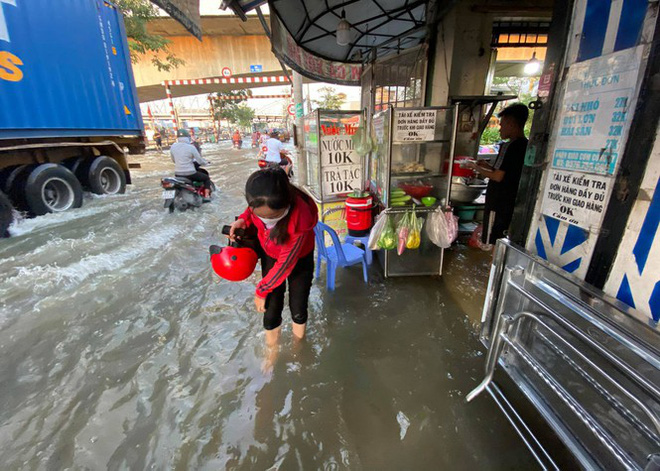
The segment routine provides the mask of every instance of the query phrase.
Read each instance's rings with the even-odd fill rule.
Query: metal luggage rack
[[[495,380],[498,364],[573,455],[574,460],[586,469],[644,469],[650,461],[660,461],[660,328],[640,313],[606,296],[575,277],[500,239],[496,248],[482,320],[481,340],[488,349],[485,379],[466,398],[471,401],[484,391],[488,392],[515,428],[544,469],[559,469],[556,453],[543,443],[542,433],[530,426],[517,409],[516,395],[506,394]]]

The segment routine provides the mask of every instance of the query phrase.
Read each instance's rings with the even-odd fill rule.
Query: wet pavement
[[[209,268],[207,247],[222,240],[219,229],[244,207],[242,192],[245,179],[256,167],[255,150],[231,150],[228,143],[204,146],[204,155],[211,160],[210,172],[220,190],[213,202],[194,212],[169,214],[161,207],[159,179],[173,170],[168,156],[152,153],[131,159],[143,163],[126,195],[86,198],[82,209],[18,222],[12,229],[13,237],[0,241],[0,453],[3,469],[327,469],[452,469],[536,469],[532,457],[491,400],[485,396],[468,405],[464,397],[482,378],[484,354],[466,310],[477,310],[475,270],[461,270],[452,262],[452,281],[427,277],[384,280],[374,268],[368,285],[362,281],[360,268],[339,270],[336,292],[325,292],[325,274],[312,287],[308,339],[301,345],[293,345],[286,312],[281,350],[272,372],[262,372],[265,352],[260,315],[253,311],[254,280],[237,284],[220,281]],[[466,261],[472,257],[459,249],[451,258]],[[459,300],[472,298],[466,306]]]

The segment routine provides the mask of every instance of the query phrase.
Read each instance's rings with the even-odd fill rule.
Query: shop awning
[[[354,85],[359,84],[362,66],[367,56],[374,57],[386,55],[392,52],[413,47],[423,42],[426,34],[428,0],[269,0],[271,21],[273,53],[291,68],[308,77],[332,83]],[[350,39],[347,45],[337,45],[336,28],[343,17],[349,23]],[[253,2],[235,0],[226,4],[236,12],[244,14]]]

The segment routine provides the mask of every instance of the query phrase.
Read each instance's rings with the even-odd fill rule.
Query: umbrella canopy
[[[294,70],[310,78],[332,83],[354,85],[359,83],[363,63],[370,54],[372,58],[415,46],[424,41],[426,33],[428,0],[269,0],[273,50],[276,56]],[[261,1],[236,0],[227,3],[237,14],[242,15]],[[337,39],[338,25],[345,19],[341,29],[348,28],[347,38]]]

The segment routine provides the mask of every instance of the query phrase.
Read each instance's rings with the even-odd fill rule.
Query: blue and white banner
[[[636,46],[639,42],[646,13],[649,4],[648,0],[587,0],[587,2],[577,60],[579,62],[609,54]]]
[[[649,163],[639,195],[630,216],[626,233],[618,251],[616,259],[605,287],[605,291],[630,306],[648,315],[656,323],[660,321],[660,244],[660,144],[656,139],[656,149],[651,155]]]

